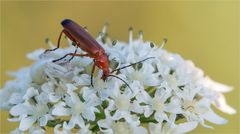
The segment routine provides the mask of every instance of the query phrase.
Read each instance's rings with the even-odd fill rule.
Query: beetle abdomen
[[[72,39],[74,39],[79,47],[83,50],[93,55],[97,53],[100,49],[103,50],[104,50],[98,42],[83,28],[79,25],[73,21],[69,19],[66,19],[61,22],[61,23],[64,28],[65,31],[70,35]]]

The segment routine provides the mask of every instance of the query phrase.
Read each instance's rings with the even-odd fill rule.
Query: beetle
[[[45,52],[45,53],[49,51],[54,51],[60,47],[60,41],[63,33],[71,40],[76,47],[76,49],[74,53],[69,53],[58,59],[52,61],[55,62],[56,62],[70,55],[72,57],[70,60],[75,56],[84,56],[89,57],[95,59],[92,61],[94,61],[91,74],[91,84],[93,87],[93,81],[92,83],[93,75],[96,66],[103,71],[103,75],[101,77],[102,80],[106,81],[107,77],[111,76],[117,78],[121,80],[131,89],[129,85],[122,79],[119,77],[115,75],[110,74],[114,72],[115,72],[127,67],[137,64],[154,57],[150,57],[135,63],[130,64],[130,65],[119,68],[114,70],[110,72],[109,67],[108,61],[108,57],[104,49],[88,32],[82,27],[73,21],[69,19],[64,19],[61,23],[63,27],[63,29],[60,34],[58,39],[57,46],[56,48],[52,49],[47,49]],[[83,51],[88,52],[85,54],[77,54],[76,51],[78,47],[82,49]]]

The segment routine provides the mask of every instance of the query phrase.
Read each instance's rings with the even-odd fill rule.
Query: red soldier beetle
[[[70,60],[69,58],[69,62],[74,56],[86,56],[94,59],[94,62],[91,74],[91,84],[93,87],[93,81],[92,83],[93,75],[96,66],[102,70],[103,72],[101,79],[105,81],[107,78],[107,77],[111,76],[119,79],[122,81],[131,89],[127,82],[125,81],[121,78],[117,76],[110,74],[116,71],[118,71],[127,67],[129,67],[142,62],[151,58],[155,58],[154,57],[150,57],[132,64],[116,69],[110,72],[109,67],[108,61],[108,57],[103,48],[86,30],[79,25],[73,21],[69,19],[66,19],[61,22],[61,23],[64,29],[61,32],[58,39],[57,47],[53,49],[48,49],[44,52],[53,51],[54,51],[60,47],[60,41],[63,33],[71,40],[73,41],[73,45],[77,46],[76,47],[76,49],[74,53],[69,53],[60,58],[56,60],[53,60],[53,62],[56,62],[64,58],[69,55],[72,56]],[[77,54],[77,49],[78,47],[82,49],[83,51],[88,52],[85,54]]]

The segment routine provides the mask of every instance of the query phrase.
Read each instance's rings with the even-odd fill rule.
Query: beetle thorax
[[[106,79],[108,76],[110,72],[109,70],[108,59],[108,58],[105,52],[103,51],[99,51],[95,59],[96,64],[99,68],[103,70],[103,74],[102,79],[105,80],[106,80]]]

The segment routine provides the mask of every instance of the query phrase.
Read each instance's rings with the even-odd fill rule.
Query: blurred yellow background
[[[216,1],[218,0],[210,1],[206,0],[202,2],[186,1],[175,1],[167,2],[167,1],[153,2],[62,2],[1,2],[1,83],[0,87],[2,88],[7,80],[12,79],[6,76],[6,71],[19,69],[21,67],[29,65],[32,62],[26,59],[26,53],[42,47],[47,48],[44,39],[48,36],[55,44],[62,28],[60,22],[65,18],[71,18],[83,26],[87,26],[90,33],[96,37],[97,33],[101,30],[103,24],[106,22],[110,23],[109,32],[110,36],[114,39],[124,40],[128,40],[128,27],[133,25],[135,38],[139,30],[144,30],[144,39],[153,41],[159,44],[164,37],[168,37],[168,42],[165,47],[167,50],[181,54],[184,58],[192,60],[196,65],[204,70],[206,74],[215,80],[235,87],[235,90],[225,95],[230,105],[239,110],[240,96],[239,97],[240,85],[239,57],[240,37],[240,5],[238,1]],[[229,120],[229,124],[220,126],[214,125],[214,130],[204,128],[200,126],[191,133],[221,133],[225,134],[236,133],[240,133],[240,119],[239,114],[235,115],[230,115],[224,114],[216,110],[221,115]],[[7,121],[8,112],[1,111],[0,133],[7,133],[19,125],[16,123],[11,123]]]

